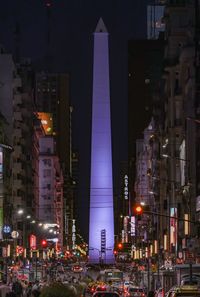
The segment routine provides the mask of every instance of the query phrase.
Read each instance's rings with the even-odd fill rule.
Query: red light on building
[[[45,3],[46,7],[51,7],[52,6],[52,2],[50,0],[46,0]]]
[[[47,242],[44,238],[41,242],[42,247],[45,248],[47,247]]]
[[[123,246],[122,243],[119,243],[118,246],[119,249],[122,249]]]

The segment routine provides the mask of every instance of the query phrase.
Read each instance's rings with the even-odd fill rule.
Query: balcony
[[[16,206],[17,205],[21,205],[24,203],[22,201],[22,197],[21,196],[17,196],[13,195],[13,200]],[[17,217],[17,214],[16,215]]]
[[[22,108],[21,110],[24,117],[25,115],[25,117],[30,115],[30,111],[26,108]]]
[[[15,174],[20,173],[24,173],[24,170],[21,162],[17,162],[13,164],[13,173]]]
[[[22,99],[21,94],[15,94],[14,97],[14,105],[17,105],[22,104]]]
[[[21,87],[22,86],[22,82],[20,77],[15,77],[13,80],[13,88]]]
[[[20,179],[17,179],[13,180],[13,187],[16,188],[20,189],[22,186],[22,180]]]
[[[14,111],[13,117],[14,115],[14,120],[18,121],[22,121],[22,115],[21,111]]]
[[[15,145],[14,147],[14,151],[15,157],[18,157],[22,155],[20,154],[23,154],[22,150],[22,146],[20,145]]]
[[[21,128],[15,128],[13,132],[13,137],[18,138],[22,138],[22,132]]]

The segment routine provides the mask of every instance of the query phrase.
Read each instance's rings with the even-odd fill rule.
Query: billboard
[[[51,113],[39,112],[38,113],[37,112],[38,116],[38,117],[41,121],[41,123],[44,129],[46,135],[52,135],[53,133],[53,122],[52,115]]]

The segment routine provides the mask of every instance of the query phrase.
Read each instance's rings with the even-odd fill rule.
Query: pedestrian
[[[31,297],[32,289],[32,284],[33,283],[29,282],[27,287],[26,290],[26,297]]]
[[[16,294],[13,292],[7,292],[6,295],[6,297],[16,297]]]
[[[10,292],[10,287],[6,284],[6,280],[4,280],[2,284],[1,282],[0,289],[0,295],[1,297],[5,297],[6,295],[6,294]]]
[[[12,289],[13,292],[15,293],[16,297],[22,297],[23,289],[23,288],[20,282],[18,281],[20,280],[16,280],[13,284]]]
[[[154,291],[151,290],[149,291],[147,296],[150,297],[154,297]]]

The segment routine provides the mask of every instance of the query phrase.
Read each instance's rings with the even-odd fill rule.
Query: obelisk
[[[93,72],[92,114],[92,124],[91,147],[91,164],[90,187],[90,209],[89,232],[89,263],[99,263],[110,264],[114,263],[114,256],[113,252],[114,244],[114,225],[113,202],[113,185],[112,162],[111,124],[110,97],[109,57],[108,36],[107,30],[102,19],[100,19],[95,30],[94,35]]]

